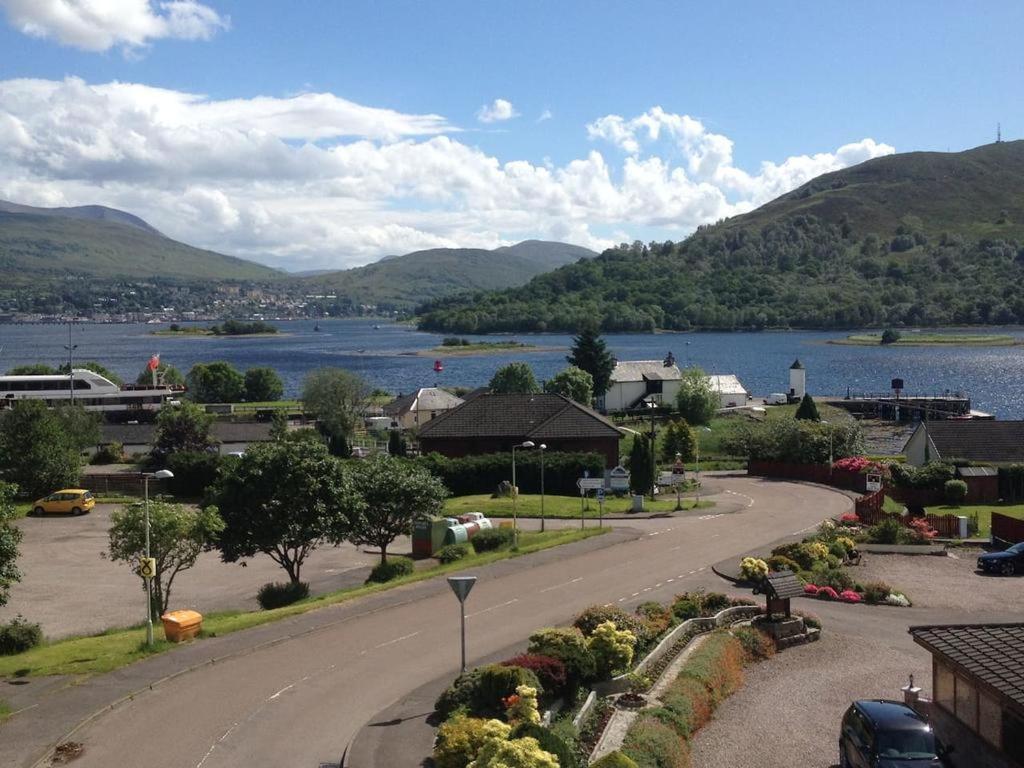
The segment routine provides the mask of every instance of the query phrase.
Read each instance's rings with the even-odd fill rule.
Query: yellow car
[[[35,515],[42,515],[48,513],[68,513],[76,515],[84,514],[92,509],[96,502],[90,491],[82,489],[64,489],[51,494],[34,502],[33,511]]]

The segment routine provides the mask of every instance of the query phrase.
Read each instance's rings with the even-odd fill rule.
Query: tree
[[[629,457],[630,481],[630,486],[635,494],[645,494],[651,491],[654,460],[650,438],[643,434],[635,434]]]
[[[152,594],[151,609],[154,620],[166,612],[170,604],[173,583],[178,574],[193,567],[200,553],[213,545],[224,524],[216,508],[210,506],[201,509],[157,500],[149,502],[150,536],[150,554],[156,561],[156,576],[152,580]],[[137,502],[126,506],[111,515],[111,527],[108,532],[108,551],[106,555],[111,561],[126,563],[138,576],[140,559],[145,557],[145,504]]]
[[[0,479],[17,484],[20,492],[27,495],[40,496],[58,489],[69,487],[77,483],[81,464],[80,450],[59,417],[40,400],[18,400],[9,411],[0,413]]]
[[[156,370],[158,381],[162,381],[165,386],[181,386],[185,384],[185,378],[178,369],[162,361],[158,365]],[[149,386],[153,384],[153,372],[147,367],[140,372],[136,379],[136,385]]]
[[[400,430],[390,430],[388,442],[388,454],[392,456],[405,457],[407,450],[406,442]]]
[[[14,367],[7,371],[7,375],[17,376],[32,375],[56,375],[60,372],[56,368],[44,363],[36,363],[34,364],[28,364]]]
[[[18,487],[13,484],[0,482],[0,608],[8,602],[10,586],[21,580],[21,574],[16,564],[19,553],[19,547],[22,537],[22,531],[12,524],[16,516],[16,512],[13,501]]]
[[[594,388],[593,377],[581,368],[574,366],[570,366],[557,374],[545,384],[545,392],[560,394],[588,407],[592,404]]]
[[[677,408],[682,416],[689,424],[704,425],[710,422],[720,405],[720,398],[713,390],[709,379],[702,369],[696,367],[683,370],[676,402]]]
[[[281,379],[275,370],[269,367],[255,367],[247,370],[244,376],[245,399],[249,402],[263,402],[279,400],[283,396],[284,388]]]
[[[358,513],[353,518],[349,541],[360,546],[373,546],[380,548],[382,564],[387,561],[387,547],[400,535],[411,536],[413,521],[441,515],[448,492],[440,480],[423,468],[407,460],[379,455],[351,466],[351,479],[353,488],[361,500]]]
[[[100,429],[101,417],[98,413],[87,411],[81,406],[66,404],[56,408],[53,412],[72,444],[80,451],[90,447],[98,445],[101,439]]]
[[[190,398],[197,403],[232,403],[241,401],[245,394],[245,382],[243,376],[230,363],[223,361],[217,361],[210,363],[200,363],[193,366],[186,377]]]
[[[337,368],[322,368],[307,374],[303,385],[302,400],[307,411],[316,414],[320,431],[327,438],[331,454],[345,457],[349,454],[348,439],[363,416],[370,392],[368,384],[356,374]]]
[[[95,361],[75,362],[74,368],[89,370],[106,378],[118,386],[122,386],[124,382],[122,378],[117,374],[110,370],[105,366]],[[68,375],[70,366],[66,363],[59,367],[58,373]]]
[[[808,420],[817,422],[821,421],[816,404],[809,393],[805,393],[801,401],[795,414],[795,418],[801,420]]]
[[[205,452],[216,443],[211,434],[211,429],[214,419],[213,415],[208,413],[200,406],[192,403],[184,402],[177,406],[162,407],[157,416],[152,454],[155,459],[162,460],[173,454],[183,452]]]
[[[689,462],[694,460],[696,455],[696,438],[688,423],[683,419],[676,419],[669,423],[666,429],[662,447],[662,458],[666,461],[674,461],[677,453],[683,462]]]
[[[601,337],[596,324],[587,324],[582,327],[579,333],[574,339],[571,353],[566,359],[570,365],[577,367],[590,374],[592,380],[593,394],[598,397],[603,396],[609,387],[611,375],[615,367],[616,361],[614,357],[607,349],[606,343]]]
[[[514,393],[529,394],[541,392],[531,368],[526,362],[512,362],[498,369],[490,380],[489,387],[493,393],[508,394]]]
[[[270,439],[275,441],[284,439],[288,434],[288,421],[287,414],[281,410],[274,410],[271,415],[271,425],[269,435]]]
[[[881,344],[884,345],[892,344],[898,342],[901,338],[901,334],[893,329],[885,329],[881,336]]]
[[[263,552],[286,571],[292,583],[299,583],[303,564],[307,556],[325,541],[337,544],[348,535],[350,518],[358,513],[358,500],[338,461],[330,455],[324,445],[307,441],[284,440],[251,447],[235,462],[225,467],[210,494],[210,501],[216,505],[225,523],[225,527],[218,538],[217,546],[224,562],[234,562]]]

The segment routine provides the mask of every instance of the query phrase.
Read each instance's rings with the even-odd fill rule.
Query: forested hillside
[[[685,241],[622,246],[591,259],[536,278],[521,288],[436,301],[421,308],[421,328],[446,332],[573,331],[585,320],[598,318],[607,331],[670,329],[845,328],[890,325],[1002,324],[1024,322],[1024,141],[988,145],[963,153],[913,153],[883,158],[821,177],[751,213],[700,229]]]

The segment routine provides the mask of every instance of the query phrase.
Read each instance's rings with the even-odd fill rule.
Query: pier
[[[822,399],[828,404],[846,410],[857,418],[876,419],[902,423],[926,420],[965,419],[974,418],[991,418],[990,415],[972,410],[970,396],[960,392],[948,392],[932,394],[895,394],[890,391],[882,393],[851,393],[844,397],[831,397]]]

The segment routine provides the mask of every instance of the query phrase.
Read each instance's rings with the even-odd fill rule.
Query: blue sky
[[[1019,30],[1024,28],[1024,4],[947,2],[774,3],[570,2],[269,2],[109,0],[109,17],[83,16],[80,0],[0,0],[7,22],[0,29],[0,128],[21,138],[0,155],[0,195],[38,204],[101,202],[133,210],[179,239],[289,267],[345,266],[416,248],[443,245],[493,246],[528,237],[560,238],[597,248],[622,239],[680,239],[702,222],[747,210],[817,174],[895,150],[960,150],[992,141],[998,120],[1007,139],[1024,132]],[[480,110],[498,100],[499,120],[480,122]]]

